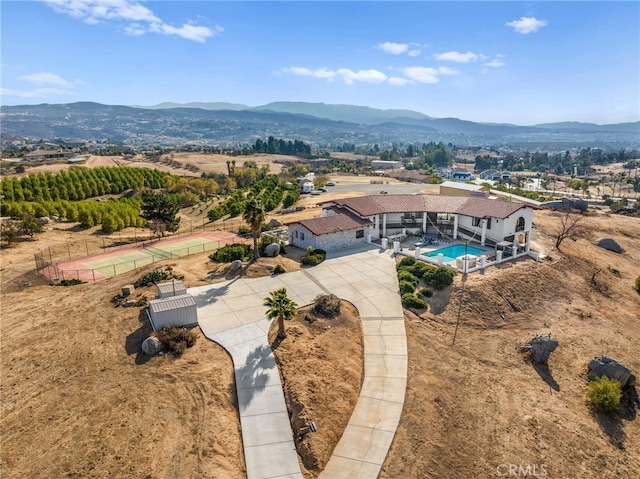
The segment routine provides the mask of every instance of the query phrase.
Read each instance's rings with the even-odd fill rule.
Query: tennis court
[[[76,279],[81,281],[94,282],[109,278],[163,260],[216,250],[226,244],[241,243],[248,242],[247,238],[228,232],[214,231],[198,233],[180,238],[175,238],[146,243],[125,248],[115,251],[54,264],[41,269],[40,273],[52,280]]]

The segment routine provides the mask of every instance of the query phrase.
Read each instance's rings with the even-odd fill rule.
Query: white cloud
[[[483,63],[483,66],[487,67],[496,68],[502,67],[506,64],[503,61],[497,58],[485,63]]]
[[[184,24],[182,27],[178,28],[162,23],[153,23],[149,28],[150,31],[167,35],[176,35],[186,39],[203,43],[210,37],[223,30],[219,27],[218,27],[213,31],[207,27],[193,25],[191,24]]]
[[[354,82],[377,83],[382,83],[386,81],[388,76],[383,73],[377,70],[372,69],[366,70],[360,70],[356,72],[349,69],[340,69],[336,71],[342,78],[345,83],[349,85],[353,84]]]
[[[0,96],[12,96],[24,98],[45,98],[61,96],[67,95],[72,92],[70,90],[66,90],[54,88],[40,88],[32,90],[14,90],[12,89],[0,88]]]
[[[441,75],[458,75],[459,71],[458,70],[443,66],[442,66],[438,68],[438,73]]]
[[[516,33],[525,34],[533,33],[540,29],[549,23],[545,20],[539,20],[534,17],[522,17],[518,20],[516,20],[506,23],[505,26],[513,27]]]
[[[21,76],[17,79],[36,85],[46,85],[54,87],[65,88],[72,88],[74,87],[73,83],[67,81],[55,74],[48,72],[38,72],[40,73],[35,73]]]
[[[337,75],[336,72],[329,70],[325,68],[318,69],[313,71],[307,68],[303,67],[290,67],[282,70],[286,73],[290,73],[299,76],[306,76],[333,81]]]
[[[403,69],[403,73],[410,79],[419,83],[432,84],[439,82],[438,75],[439,73],[437,69],[428,67],[407,67]]]
[[[441,61],[449,61],[459,63],[469,63],[477,61],[480,57],[479,55],[474,53],[470,52],[463,53],[455,51],[451,51],[442,53],[434,54],[434,58]]]
[[[164,22],[149,9],[136,0],[41,0],[57,12],[79,19],[88,24],[96,24],[102,22],[132,22],[123,28],[124,33],[131,35],[141,35],[148,32],[152,32],[170,36],[174,35],[190,40],[203,43],[206,39],[222,32],[221,26],[212,28],[185,23],[180,27],[175,27]]]
[[[395,55],[401,55],[409,50],[409,45],[402,43],[386,42],[378,45],[377,48],[387,53]]]
[[[422,50],[415,49],[414,50],[410,50],[407,54],[411,57],[416,57],[420,55],[421,51]]]
[[[414,82],[406,78],[398,77],[391,77],[388,79],[388,83],[393,86],[404,86],[408,84],[412,84]]]
[[[377,84],[386,82],[388,78],[387,75],[380,71],[374,69],[354,71],[350,69],[343,68],[336,70],[331,70],[324,68],[314,70],[304,67],[299,67],[295,66],[282,69],[282,72],[300,76],[310,77],[332,81],[339,77],[346,85],[351,85],[355,82],[359,82]]]

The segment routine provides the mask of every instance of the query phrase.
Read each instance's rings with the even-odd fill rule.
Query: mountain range
[[[300,140],[319,146],[340,145],[344,143],[385,145],[441,141],[462,146],[553,145],[560,147],[587,145],[591,146],[634,147],[640,145],[640,122],[605,125],[574,122],[550,123],[527,126],[509,124],[479,123],[453,118],[434,118],[412,110],[382,110],[363,106],[297,102],[277,102],[255,107],[232,103],[163,103],[152,106],[105,105],[91,102],[78,103],[5,106],[0,107],[1,116],[0,133],[2,138],[26,137],[39,139],[76,138],[88,140],[106,140],[131,144],[155,144],[176,145],[186,143],[195,143],[222,146],[254,143],[256,138],[274,137]]]

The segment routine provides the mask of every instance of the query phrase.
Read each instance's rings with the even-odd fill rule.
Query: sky
[[[441,2],[341,1],[226,1],[58,0],[11,1],[0,1],[1,46],[0,103],[10,105],[90,101],[115,105],[153,105],[164,102],[228,102],[256,106],[276,101],[297,101],[368,106],[373,108],[414,110],[436,118],[455,117],[471,121],[530,125],[547,122],[576,121],[604,124],[640,121],[640,2],[556,1]]]

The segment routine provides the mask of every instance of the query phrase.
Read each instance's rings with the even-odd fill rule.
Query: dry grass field
[[[633,281],[640,273],[640,219],[594,213],[583,217],[584,235],[564,241],[561,251],[552,250],[558,220],[556,212],[536,211],[534,237],[549,256],[540,263],[528,260],[471,274],[464,283],[458,274],[454,285],[431,298],[432,308],[419,316],[406,311],[409,370],[406,401],[400,425],[380,477],[389,478],[496,477],[499,464],[544,465],[549,478],[632,478],[640,468],[640,422],[636,416],[637,408],[626,403],[620,414],[608,416],[592,412],[585,401],[587,361],[597,354],[609,354],[640,372],[639,342],[640,296],[633,289]],[[33,272],[33,250],[71,241],[96,240],[94,233],[52,227],[34,239],[0,251],[1,320],[0,355],[0,465],[3,478],[95,477],[164,478],[188,477],[239,478],[245,474],[231,360],[224,350],[202,336],[181,358],[163,357],[147,358],[138,351],[141,341],[151,332],[138,308],[115,308],[109,300],[151,267],[96,283],[67,287],[51,286]],[[203,255],[165,261],[192,286],[218,281],[227,273]],[[536,370],[517,349],[538,333],[554,335],[561,345],[550,357],[549,372]],[[268,274],[264,264],[282,263],[288,272],[299,267],[299,256],[293,248],[288,256],[263,260],[246,273],[251,276]],[[613,236],[626,251],[622,256],[603,250],[592,243],[601,236]],[[308,384],[319,371],[290,367],[289,384]],[[298,396],[310,412],[322,407],[323,396]],[[330,355],[347,346],[331,341],[313,343]],[[298,217],[313,217],[319,210],[313,202],[321,197],[308,197],[309,205]],[[292,325],[292,339],[307,338],[307,325]],[[340,362],[339,356],[331,362],[333,368],[354,368]],[[134,294],[153,297],[152,288],[142,288]],[[360,335],[351,333],[349,345],[357,348]],[[452,342],[458,314],[460,319],[455,346]],[[343,404],[347,418],[352,404],[347,400]],[[498,293],[507,298],[516,310],[511,309]]]

